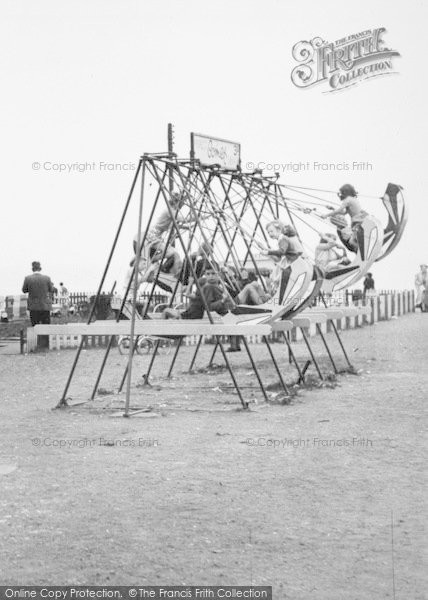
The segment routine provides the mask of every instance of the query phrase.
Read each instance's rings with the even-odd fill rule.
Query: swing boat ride
[[[214,336],[216,343],[214,352],[219,348],[243,408],[248,408],[223,345],[222,336],[237,336],[243,342],[264,397],[266,392],[245,336],[260,334],[284,390],[288,390],[267,337],[274,331],[282,332],[288,351],[293,353],[286,334],[294,325],[304,327],[311,318],[318,315],[317,330],[323,318],[332,320],[334,330],[349,366],[351,366],[333,321],[340,313],[337,308],[327,306],[326,297],[349,287],[365,276],[375,262],[387,258],[399,242],[407,221],[407,210],[401,186],[389,183],[382,197],[367,197],[386,213],[385,224],[369,210],[353,228],[340,213],[341,204],[336,191],[280,184],[277,175],[265,176],[258,170],[246,173],[240,169],[240,144],[193,134],[191,157],[182,159],[171,153],[144,154],[140,159],[98,289],[97,297],[101,294],[132,199],[139,195],[136,253],[133,257],[133,274],[121,299],[116,321],[92,322],[94,307],[86,324],[74,324],[82,338],[58,407],[66,407],[68,390],[82,350],[84,336],[100,333],[111,336],[90,400],[94,400],[115,336],[130,336],[128,360],[118,391],[126,384],[125,416],[130,416],[131,382],[133,360],[140,336],[153,336],[157,339],[145,379],[148,385],[150,372],[162,339],[173,339],[177,342],[168,375],[170,376],[185,335],[198,335],[199,339],[191,364],[192,369],[204,335]],[[197,252],[214,269],[225,290],[236,289],[234,278],[243,268],[253,270],[265,295],[265,302],[254,305],[237,304],[230,296],[229,309],[223,316],[214,313],[205,302],[195,263]],[[183,301],[183,289],[189,289],[189,282],[179,274],[172,275],[161,269],[170,247],[181,255],[195,290],[202,296],[206,315],[203,319],[165,320],[153,312],[155,292],[160,287],[169,293],[169,307]],[[304,251],[292,262],[283,257],[270,264],[275,276],[268,289],[264,276],[268,251],[276,244],[267,234],[267,227],[274,222],[291,226]],[[314,263],[315,247],[326,231],[340,239],[346,259],[321,268]],[[141,278],[152,283],[142,314],[136,311],[137,293]],[[160,210],[169,215],[169,228],[153,243],[153,230]],[[69,325],[39,325],[35,328],[38,335],[71,333]],[[301,381],[305,375],[294,361]],[[336,211],[336,215],[326,219],[326,211]],[[329,349],[323,336],[323,342],[336,371]],[[141,273],[141,258],[146,269]],[[140,181],[140,194],[135,192]],[[122,313],[129,319],[120,320]]]

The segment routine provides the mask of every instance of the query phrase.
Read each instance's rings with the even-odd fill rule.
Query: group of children
[[[219,265],[214,259],[212,249],[206,241],[195,251],[182,260],[173,243],[181,230],[191,228],[196,219],[184,215],[181,210],[185,202],[185,194],[173,193],[168,206],[161,214],[153,228],[149,229],[145,237],[136,236],[133,243],[134,253],[137,254],[139,239],[141,246],[137,288],[144,282],[156,282],[158,286],[169,292],[176,291],[179,284],[181,294],[188,298],[188,307],[183,312],[170,308],[164,310],[164,318],[194,319],[203,317],[205,308],[222,315],[240,305],[258,305],[268,302],[274,295],[278,288],[282,270],[304,255],[304,250],[294,228],[277,220],[268,223],[266,233],[278,246],[274,249],[260,246],[263,255],[271,258],[275,266],[268,277],[253,273],[243,276],[227,264]],[[337,226],[342,245],[334,234],[322,234],[315,253],[315,264],[326,272],[333,267],[350,263],[343,245],[356,252],[358,226],[367,214],[362,210],[353,186],[346,184],[340,188],[339,195],[342,201],[341,207],[322,216]],[[135,260],[134,256],[127,277],[128,298],[133,298]],[[346,220],[345,215],[350,216],[350,226]]]

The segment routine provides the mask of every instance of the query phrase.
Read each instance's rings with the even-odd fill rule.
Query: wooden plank
[[[325,309],[318,308],[314,309],[308,309],[299,314],[304,317],[312,315],[324,314],[328,320],[342,318],[344,315],[343,309]]]
[[[275,332],[284,331],[288,331],[292,330],[294,326],[292,321],[288,320],[280,320],[282,321],[277,321],[273,323],[272,324],[272,331]]]
[[[327,317],[322,313],[316,315],[310,316],[301,316],[293,317],[292,320],[293,325],[300,328],[305,327],[309,328],[312,323],[324,323],[327,321]]]
[[[340,310],[342,313],[342,317],[346,317],[348,318],[357,316],[364,313],[360,310],[364,307],[341,307]]]
[[[369,305],[358,307],[359,311],[359,314],[370,315],[372,311],[372,308],[370,303]]]
[[[168,320],[160,321],[143,320],[135,322],[135,335],[169,336],[206,335],[269,335],[272,328],[268,325],[228,324],[220,323],[216,324],[196,323],[180,320],[176,321]],[[84,335],[88,336],[111,335],[130,335],[130,322],[119,322],[109,321],[102,324],[96,322],[89,325],[85,324],[72,324],[36,325],[34,329],[35,335]]]

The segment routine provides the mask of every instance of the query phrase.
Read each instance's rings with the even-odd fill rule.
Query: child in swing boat
[[[136,304],[136,309],[140,316],[145,308],[145,302],[139,302],[139,289],[144,280],[144,273],[146,266],[144,259],[140,259],[137,269],[137,281],[135,281],[135,257],[130,263],[129,268],[126,274],[123,286],[123,292],[115,297],[112,303],[112,307],[116,315],[121,319],[130,319],[131,317],[135,286],[136,282],[136,290],[135,295],[137,299]],[[122,299],[126,295],[127,299],[121,311]]]
[[[259,305],[265,303],[271,298],[271,294],[269,292],[269,288],[266,283],[262,283],[254,272],[249,272],[246,270],[241,270],[241,279],[240,281],[243,285],[241,290],[234,298],[235,303],[239,305]],[[247,276],[244,279],[243,275],[244,271]]]
[[[223,290],[220,284],[220,279],[213,267],[206,268],[204,276],[198,280],[198,288],[196,292],[187,296],[189,299],[189,307],[184,311],[179,311],[175,309],[168,308],[163,311],[164,318],[169,319],[199,319],[203,318],[206,307],[210,312],[215,312],[220,315],[224,315],[236,305],[229,299],[228,294]]]
[[[347,240],[351,246],[353,246],[357,251],[357,231],[360,224],[369,214],[363,210],[359,201],[357,198],[358,194],[353,186],[349,184],[344,184],[339,190],[338,195],[341,200],[341,207],[326,214],[321,217],[322,219],[333,218],[332,222],[337,225],[341,231],[343,238]],[[348,215],[351,220],[351,224],[349,228],[346,223],[341,221],[340,216],[342,215]]]
[[[174,247],[169,247],[165,249],[165,245],[156,241],[155,243],[151,245],[149,252],[151,263],[146,275],[147,281],[151,282],[155,279],[155,274],[158,270],[162,273],[170,275],[176,278],[180,275],[183,265],[183,261]],[[162,263],[159,267],[159,263],[162,259]]]
[[[163,241],[175,221],[179,229],[188,229],[190,224],[196,220],[190,216],[186,217],[181,210],[185,203],[185,193],[173,192],[168,202],[169,208],[167,207],[160,215],[154,226],[148,232],[141,253],[145,258],[146,252],[146,248],[155,243],[159,243]],[[138,232],[134,237],[133,242],[134,253],[137,253]],[[170,242],[173,243],[176,233],[171,236]],[[142,230],[140,237],[141,242],[145,233]]]
[[[264,277],[260,272],[260,280],[255,273],[246,269],[242,269],[237,284],[242,289],[234,297],[234,302],[238,305],[244,305],[257,306],[269,301],[273,297],[269,271]],[[230,336],[229,340],[230,345],[226,352],[237,352],[241,351],[239,336]],[[263,283],[261,280],[263,276]]]
[[[315,265],[327,272],[337,266],[344,266],[350,264],[351,261],[347,258],[345,249],[338,243],[336,235],[329,233],[320,234],[320,240],[315,249]]]
[[[277,262],[284,258],[287,265],[295,261],[298,257],[303,255],[304,251],[302,246],[293,227],[289,225],[285,225],[280,221],[276,220],[268,223],[266,230],[269,237],[278,241],[278,250],[266,249],[262,250],[263,255],[272,257]]]

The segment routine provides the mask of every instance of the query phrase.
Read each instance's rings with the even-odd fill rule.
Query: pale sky
[[[241,142],[242,163],[339,162],[367,161],[374,166],[369,172],[307,171],[283,173],[280,182],[332,190],[349,181],[362,193],[380,197],[389,181],[402,185],[410,210],[409,224],[400,245],[390,256],[372,268],[378,288],[411,288],[420,262],[428,262],[426,178],[426,109],[427,81],[424,67],[427,8],[423,1],[361,1],[347,8],[342,0],[296,2],[267,0],[192,1],[104,0],[35,0],[2,0],[0,30],[2,89],[1,134],[2,194],[0,296],[19,293],[24,276],[31,271],[31,261],[38,260],[57,286],[61,280],[72,291],[94,291],[97,287],[132,180],[132,167],[144,152],[165,151],[167,122],[175,124],[176,153],[184,157],[189,155],[191,130]],[[384,43],[402,55],[393,62],[398,74],[372,79],[337,93],[324,93],[326,85],[301,90],[292,84],[289,73],[296,64],[290,53],[295,42],[319,36],[330,42],[361,31],[385,26]],[[106,286],[126,271],[135,226],[130,228]],[[57,172],[53,166],[60,163],[95,163],[95,168]],[[124,164],[124,170],[100,168],[100,162]],[[372,200],[362,201],[369,213]]]

